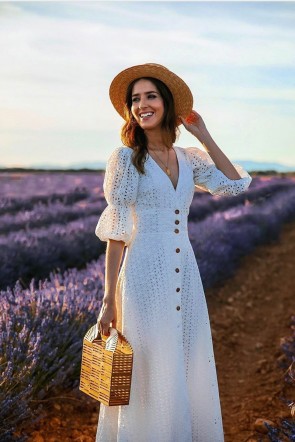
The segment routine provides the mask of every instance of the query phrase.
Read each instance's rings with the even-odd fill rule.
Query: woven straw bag
[[[133,360],[133,351],[131,346],[125,337],[119,331],[114,328],[110,327],[110,335],[106,336],[101,334],[98,328],[98,324],[95,324],[86,334],[83,340],[82,361],[81,367],[80,384],[79,389],[93,398],[96,399],[105,405],[113,406],[118,405],[129,405],[131,383]]]

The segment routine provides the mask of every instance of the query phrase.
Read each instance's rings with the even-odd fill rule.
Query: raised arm
[[[198,139],[204,147],[206,151],[210,156],[218,169],[228,178],[232,180],[240,179],[241,177],[231,162],[228,158],[218,146],[211,136],[200,114],[193,110],[191,114],[187,120],[181,118],[184,127]]]
[[[192,147],[185,149],[186,153],[191,161],[195,185],[207,191],[214,195],[236,195],[247,190],[252,180],[252,178],[246,170],[241,165],[232,163],[217,145],[207,130],[202,118],[197,112],[193,111],[189,118],[185,120],[181,118],[184,125],[187,130],[197,137],[204,147],[205,152],[197,147]]]

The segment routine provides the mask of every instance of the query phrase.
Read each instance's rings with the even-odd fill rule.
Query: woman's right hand
[[[103,302],[97,321],[99,327],[100,333],[106,336],[110,335],[109,331],[110,323],[112,323],[111,327],[116,328],[117,320],[117,310],[115,300],[103,300]]]

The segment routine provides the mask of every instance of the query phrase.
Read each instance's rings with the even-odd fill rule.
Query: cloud
[[[276,140],[282,137],[281,128],[276,121],[283,125],[285,149],[292,151],[294,107],[295,92],[292,86],[294,75],[294,28],[290,26],[295,10],[294,6],[263,4],[252,2],[233,3],[187,2],[110,2],[32,2],[4,3],[0,9],[0,50],[2,62],[0,66],[1,96],[1,129],[6,131],[6,145],[27,149],[10,134],[15,130],[30,130],[30,137],[23,136],[24,142],[36,144],[43,142],[42,134],[47,137],[46,144],[60,140],[60,155],[68,156],[65,138],[60,133],[67,133],[70,146],[76,145],[70,135],[71,131],[81,143],[83,132],[87,134],[88,145],[95,144],[97,134],[101,134],[102,146],[110,146],[103,150],[98,160],[106,159],[118,137],[118,132],[122,121],[113,109],[108,96],[108,87],[113,77],[121,70],[128,66],[152,61],[163,64],[181,76],[191,87],[198,109],[203,111],[222,141],[230,135],[235,139],[239,137],[238,128],[244,129],[237,121],[249,120],[249,116],[256,115],[246,134],[251,138],[250,154],[254,158],[271,150],[274,160],[282,156]],[[87,148],[77,149],[74,155],[87,156]],[[242,150],[248,143],[245,137],[241,142]],[[55,132],[56,136],[50,138],[46,130]],[[262,141],[269,147],[265,152],[261,146]],[[233,120],[237,126],[226,128]],[[6,155],[7,162],[12,157],[9,151]],[[40,153],[36,148],[36,163]],[[186,143],[188,138],[185,134],[182,138]],[[235,152],[230,146],[230,153]]]

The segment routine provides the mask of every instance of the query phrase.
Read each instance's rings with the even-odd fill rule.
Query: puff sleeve
[[[189,157],[193,170],[193,175],[195,186],[199,187],[204,190],[208,191],[212,194],[221,196],[230,195],[234,196],[247,190],[252,180],[252,178],[246,170],[240,165],[233,163],[235,168],[241,177],[240,179],[230,179],[219,170],[208,153],[196,147],[192,147],[185,149]]]
[[[136,200],[139,177],[138,171],[131,162],[132,149],[127,147],[118,147],[112,153],[107,162],[103,186],[105,198],[108,204],[102,213],[98,221],[95,231],[96,236],[102,241],[106,241],[110,239],[124,241],[126,245],[130,242],[133,225],[133,221],[132,206]]]

